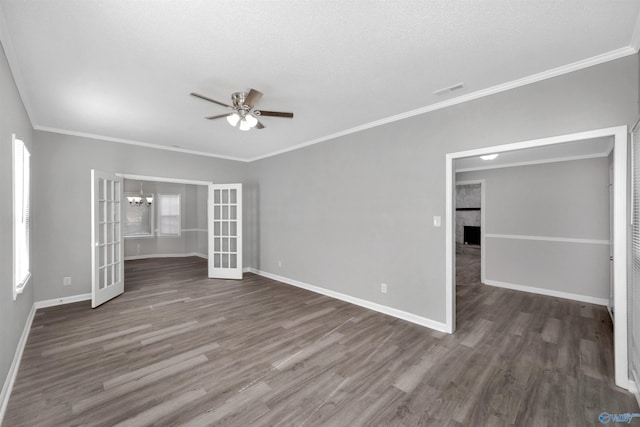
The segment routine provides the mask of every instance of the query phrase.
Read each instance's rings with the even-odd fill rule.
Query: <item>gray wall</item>
[[[207,186],[148,181],[124,179],[124,192],[139,193],[142,182],[144,194],[154,194],[156,202],[152,204],[155,220],[154,237],[125,238],[124,250],[125,258],[151,256],[167,254],[207,255],[208,246],[207,235],[207,201],[208,197]],[[157,198],[159,194],[179,194],[181,198],[181,236],[157,236],[158,220],[158,207]]]
[[[91,279],[90,272],[90,170],[94,168],[99,170],[147,176],[178,178],[220,183],[243,182],[246,170],[246,163],[129,145],[71,136],[35,131],[35,147],[39,154],[33,164],[34,194],[34,238],[33,263],[35,273],[39,279],[35,297],[37,301],[82,294],[90,292]],[[72,286],[62,286],[64,276],[72,276]]]
[[[32,276],[22,294],[18,295],[17,300],[13,301],[12,285],[13,281],[12,272],[13,261],[12,224],[12,134],[16,134],[18,138],[22,140],[30,150],[32,157],[32,164],[39,154],[33,147],[33,131],[16,87],[3,50],[0,44],[0,201],[0,266],[0,388],[4,382],[10,367],[22,332],[29,313],[34,301],[34,290],[37,285],[38,278],[33,272],[34,262],[31,258]],[[31,246],[33,254],[34,241],[33,225],[31,231]]]
[[[0,187],[0,198],[9,200],[7,136],[16,131],[33,142],[33,197],[32,260],[34,281],[16,303],[11,303],[10,288],[3,291],[8,297],[0,298],[1,342],[0,374],[5,375],[33,299],[45,300],[90,292],[90,169],[154,176],[163,176],[217,182],[244,182],[244,265],[256,268],[443,322],[445,313],[444,227],[431,226],[433,215],[445,216],[445,153],[630,123],[638,117],[638,55],[634,55],[556,78],[343,137],[249,164],[38,131],[32,133],[3,56],[0,66],[2,114],[0,120],[3,183]],[[10,284],[11,249],[4,243],[0,259],[2,281]],[[2,207],[0,228],[5,236],[11,230],[6,208]],[[381,281],[389,284],[389,294],[379,293]],[[73,276],[73,286],[62,286],[64,276]]]
[[[486,283],[498,282],[557,291],[607,300],[609,296],[609,245],[593,243],[503,238],[510,235],[529,236],[540,238],[564,238],[610,241],[609,162],[607,157],[600,158],[459,173],[455,177],[460,181],[483,179],[485,183],[485,273]]]
[[[432,216],[445,216],[445,154],[465,150],[606,127],[633,124],[638,114],[638,55],[628,57],[523,87],[353,134],[252,163],[249,173],[250,184],[259,185],[256,211],[259,218],[255,267],[261,270],[399,309],[440,322],[445,322],[445,227],[432,227]],[[387,295],[379,292],[381,281],[390,285]]]
[[[461,208],[481,208],[481,184],[472,184],[468,185],[456,185],[456,209]],[[456,227],[455,231],[456,235],[456,243],[460,244],[464,244],[464,226],[481,226],[481,211],[479,210],[466,211],[462,210],[456,210],[456,214],[455,223]]]

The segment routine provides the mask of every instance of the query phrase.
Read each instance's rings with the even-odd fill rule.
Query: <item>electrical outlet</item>
[[[381,283],[381,285],[380,289],[381,293],[385,293],[386,295],[387,291],[387,284],[385,283]]]
[[[282,266],[282,261],[280,260],[278,260],[278,268],[281,268]]]
[[[70,286],[72,283],[72,278],[70,277],[64,277],[63,281],[63,285],[66,286]]]
[[[440,227],[441,225],[441,217],[439,216],[434,216],[433,219],[433,226],[436,227]]]

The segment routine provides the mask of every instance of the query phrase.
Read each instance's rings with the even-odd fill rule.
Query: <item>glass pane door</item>
[[[123,248],[121,239],[122,187],[122,178],[110,173],[92,170],[92,307],[96,307],[120,294],[124,291],[123,270]]]
[[[209,278],[227,278],[242,279],[242,184],[223,184],[219,185],[211,184],[209,190]]]

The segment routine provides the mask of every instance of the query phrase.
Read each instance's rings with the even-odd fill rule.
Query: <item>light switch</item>
[[[440,227],[441,225],[441,217],[439,216],[434,216],[433,219],[433,226],[436,227]]]

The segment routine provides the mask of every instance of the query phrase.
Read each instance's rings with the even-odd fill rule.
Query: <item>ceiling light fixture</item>
[[[498,157],[499,154],[495,153],[496,154],[490,154],[481,156],[479,157],[483,160],[492,160]]]
[[[239,127],[240,130],[245,131],[250,130],[258,124],[257,118],[252,114],[252,110],[250,109],[239,108],[237,111],[225,117],[229,124],[234,127]]]
[[[144,206],[149,207],[153,202],[153,196],[145,196],[143,192],[143,183],[140,183],[140,191],[139,196],[127,196],[128,203],[132,206],[139,207]]]
[[[238,113],[235,113],[228,115],[226,118],[229,124],[234,127],[237,126],[237,125],[240,120],[240,116]]]
[[[232,94],[232,105],[217,101],[206,96],[193,92],[192,91],[191,95],[233,110],[231,113],[222,114],[206,117],[205,118],[211,120],[225,117],[230,125],[238,128],[243,131],[247,131],[254,128],[263,129],[264,125],[257,119],[260,117],[274,117],[293,118],[293,113],[273,111],[257,110],[254,105],[260,100],[263,94],[255,89],[250,89],[248,93],[242,92],[237,92]]]

